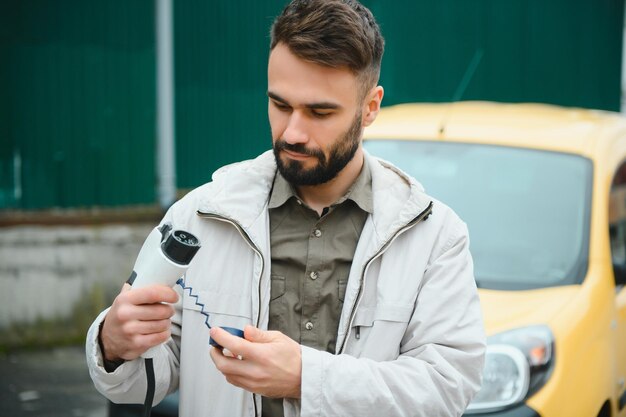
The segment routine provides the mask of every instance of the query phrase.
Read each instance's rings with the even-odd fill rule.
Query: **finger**
[[[250,343],[244,339],[233,335],[218,327],[213,327],[210,334],[212,339],[224,348],[233,353],[235,356],[240,355],[244,357],[250,357],[250,351],[247,345],[250,345]]]
[[[151,348],[157,346],[166,342],[170,339],[170,335],[169,331],[167,332],[156,333],[145,335],[137,335],[134,339],[134,345],[138,352],[142,353]],[[125,360],[124,356],[122,356]]]
[[[152,285],[140,288],[129,291],[126,295],[131,303],[136,305],[147,304],[152,304],[164,302],[169,303],[175,303],[178,299],[178,294],[173,288],[163,285]]]
[[[244,338],[249,341],[255,343],[268,343],[274,341],[276,338],[275,332],[268,331],[264,331],[248,324],[244,329]]]
[[[125,329],[128,334],[141,335],[147,335],[166,332],[170,332],[171,322],[168,318],[167,320],[136,321],[130,322],[125,325]]]
[[[115,319],[122,323],[137,320],[162,320],[171,318],[174,314],[174,309],[171,305],[158,303],[159,304],[141,305],[137,305],[126,303],[120,303],[111,313]]]
[[[235,358],[239,360],[243,360],[243,356],[239,354],[234,353],[225,348],[222,349],[222,354],[225,356]]]
[[[229,378],[235,375],[246,377],[250,375],[251,371],[251,364],[245,360],[240,360],[235,357],[225,356],[220,348],[213,347],[210,352],[210,355],[217,369],[228,378]]]
[[[232,369],[228,367],[229,362],[235,359],[231,356],[225,355],[223,350],[216,347],[213,347],[210,351],[210,355],[216,367],[220,372],[224,373],[228,372],[232,372]]]
[[[217,368],[220,369],[221,366],[224,362],[226,360],[221,350],[222,349],[220,349],[216,347],[212,347],[210,350],[210,356]]]
[[[133,318],[137,320],[146,320],[144,321],[170,319],[175,313],[174,309],[171,305],[167,304],[162,304],[157,304],[132,306],[132,310]]]

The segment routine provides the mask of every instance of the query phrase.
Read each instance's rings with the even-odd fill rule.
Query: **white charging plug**
[[[200,247],[200,242],[193,234],[180,230],[172,230],[171,225],[165,223],[163,226],[154,228],[146,239],[137,258],[131,275],[127,282],[135,289],[155,284],[161,284],[173,287],[179,278],[183,276]],[[151,358],[155,356],[159,346],[154,346],[142,354],[142,358]]]

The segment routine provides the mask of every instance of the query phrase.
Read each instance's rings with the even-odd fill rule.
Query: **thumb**
[[[244,338],[250,342],[259,343],[267,343],[272,341],[273,339],[270,332],[262,330],[248,324],[244,329]]]

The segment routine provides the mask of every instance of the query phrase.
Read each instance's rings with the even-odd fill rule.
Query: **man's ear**
[[[362,123],[363,127],[369,126],[376,118],[380,110],[381,104],[384,94],[384,90],[382,86],[376,86],[369,92],[365,99],[363,109],[363,114]]]

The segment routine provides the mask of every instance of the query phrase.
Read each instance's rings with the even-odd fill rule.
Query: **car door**
[[[618,168],[613,178],[609,200],[609,227],[611,247],[611,255],[613,263],[614,277],[616,281],[615,297],[617,317],[613,326],[617,332],[615,340],[617,344],[615,348],[617,369],[616,393],[617,397],[617,409],[620,416],[626,416],[626,287],[625,283],[626,279],[626,160]]]

